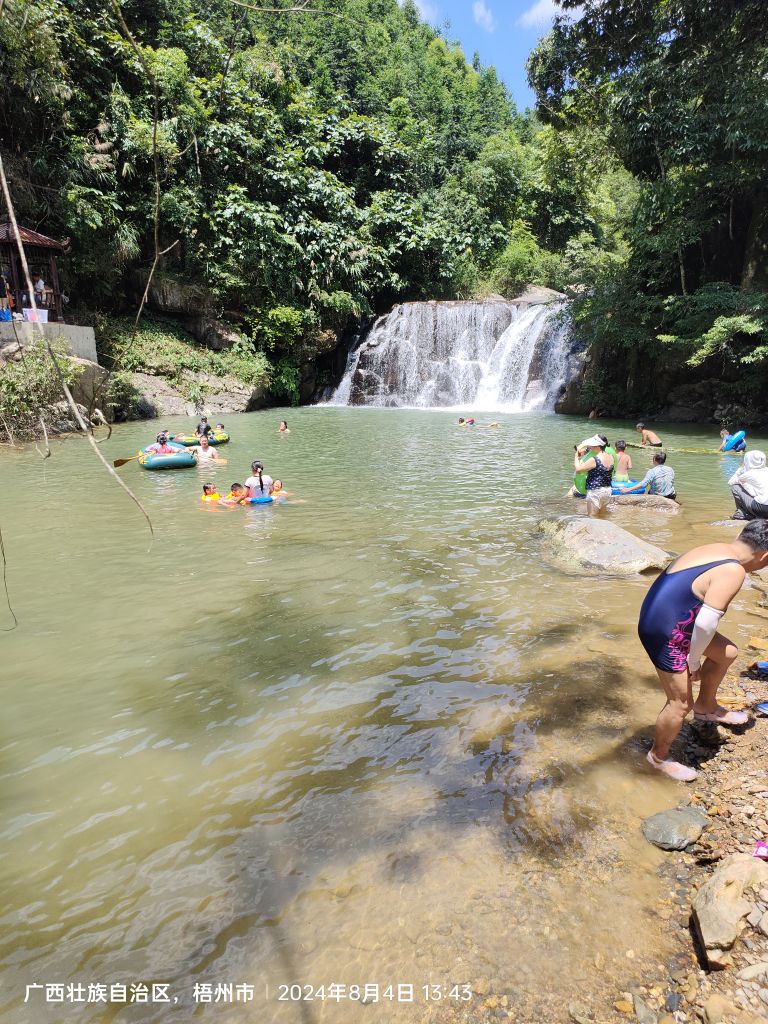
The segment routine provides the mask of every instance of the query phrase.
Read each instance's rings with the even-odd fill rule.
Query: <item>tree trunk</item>
[[[741,290],[746,291],[768,291],[768,193],[760,192],[754,199],[751,218],[747,234],[741,281]]]

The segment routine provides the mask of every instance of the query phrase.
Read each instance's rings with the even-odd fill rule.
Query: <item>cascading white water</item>
[[[402,304],[377,320],[360,344],[350,352],[342,381],[327,402],[334,405],[441,407],[513,412],[552,408],[569,375],[569,335],[561,315],[565,303],[521,305],[502,301],[471,301],[463,302],[423,302]]]

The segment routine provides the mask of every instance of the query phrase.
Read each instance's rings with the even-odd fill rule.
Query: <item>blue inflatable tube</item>
[[[638,482],[634,480],[629,480],[620,483],[620,485],[615,483],[612,486],[612,495],[617,496],[621,494],[618,487],[638,488]],[[641,489],[631,490],[623,493],[645,493],[645,486]],[[578,491],[572,496],[579,498],[586,498],[586,492],[584,493]]]
[[[246,503],[255,504],[262,504],[271,503],[275,500],[270,496],[261,496],[263,497],[249,498]]]
[[[630,480],[617,483],[615,481],[612,485],[612,495],[620,495],[619,487],[634,489],[623,493],[645,493],[645,486],[638,490],[638,481],[634,480]]]
[[[734,450],[743,450],[747,447],[744,441],[746,435],[744,430],[741,430],[732,435],[729,436],[722,450],[726,452]]]

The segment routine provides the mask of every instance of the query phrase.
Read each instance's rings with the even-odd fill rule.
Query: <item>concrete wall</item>
[[[0,327],[0,343],[17,340],[23,345],[28,345],[39,333],[41,328],[49,341],[57,340],[68,348],[69,352],[77,357],[97,362],[94,328],[58,323],[37,324],[1,322]]]

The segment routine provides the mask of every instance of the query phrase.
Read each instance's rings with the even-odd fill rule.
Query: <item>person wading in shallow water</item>
[[[606,453],[603,439],[599,434],[585,440],[577,447],[574,457],[574,468],[577,473],[587,473],[586,482],[586,503],[587,513],[591,516],[597,515],[610,500],[612,493],[612,476],[614,468],[614,458]],[[588,451],[589,457],[581,461]]]
[[[652,766],[676,780],[690,782],[698,775],[694,769],[667,758],[671,745],[679,733],[687,715],[693,709],[695,721],[735,726],[747,723],[748,715],[742,711],[730,711],[718,705],[716,698],[718,688],[738,652],[737,646],[717,631],[719,621],[742,586],[747,573],[768,568],[768,520],[754,520],[748,524],[734,542],[703,545],[683,554],[655,580],[641,607],[638,629],[640,640],[655,668],[668,700],[657,718],[654,743],[646,758]],[[692,693],[692,682],[701,683],[695,702]]]

